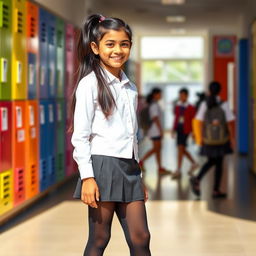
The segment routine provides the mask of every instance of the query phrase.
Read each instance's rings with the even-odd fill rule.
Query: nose
[[[123,52],[122,51],[122,49],[119,44],[116,44],[114,48],[114,52],[117,53]]]

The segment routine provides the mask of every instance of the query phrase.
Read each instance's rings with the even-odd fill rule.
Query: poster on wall
[[[235,54],[236,37],[234,36],[216,36],[215,39],[215,57],[219,57],[224,58],[222,57],[227,57],[229,58],[234,56]]]

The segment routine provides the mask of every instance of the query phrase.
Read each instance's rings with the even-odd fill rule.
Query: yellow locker
[[[12,99],[27,99],[27,85],[26,81],[27,67],[26,58],[27,60],[26,53],[26,15],[26,0],[12,0],[12,36],[13,40],[12,55]]]
[[[12,170],[8,170],[0,173],[0,215],[1,215],[13,208],[13,177]]]

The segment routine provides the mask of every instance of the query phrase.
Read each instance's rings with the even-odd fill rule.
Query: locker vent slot
[[[55,36],[55,28],[54,27],[50,27],[50,31],[49,42],[51,45],[55,45],[55,39],[56,41]]]
[[[10,24],[10,11],[9,6],[3,3],[2,8],[2,26],[5,28],[9,28]]]
[[[35,18],[31,16],[30,19],[30,37],[35,37],[36,27],[36,22]]]
[[[22,34],[23,32],[23,28],[24,30],[23,26],[24,22],[23,21],[24,16],[23,18],[23,13],[19,11],[17,13],[17,32]]]
[[[41,24],[41,28],[40,32],[41,36],[40,37],[42,42],[46,42],[46,26],[45,22],[42,22]]]

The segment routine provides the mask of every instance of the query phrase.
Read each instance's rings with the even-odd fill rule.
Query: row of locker
[[[74,161],[72,159],[72,146],[70,142],[70,134],[66,132],[69,120],[65,117],[67,108],[65,99],[43,99],[38,100],[0,101],[0,203],[0,215],[19,204],[45,190],[52,185],[62,180],[67,176],[71,175],[76,170]]]
[[[69,89],[69,85],[73,80],[75,27],[41,7],[31,2],[24,0],[0,0],[0,100],[11,100],[34,99],[38,98],[43,99],[62,98],[70,94]]]

